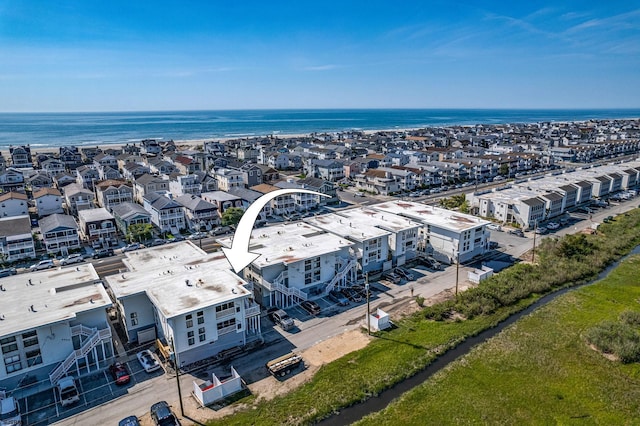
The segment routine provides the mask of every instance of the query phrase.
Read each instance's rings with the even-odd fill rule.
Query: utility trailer
[[[304,362],[301,356],[294,353],[290,353],[283,356],[267,362],[266,366],[269,371],[273,376],[278,377],[283,377],[289,374],[292,370],[296,368]]]

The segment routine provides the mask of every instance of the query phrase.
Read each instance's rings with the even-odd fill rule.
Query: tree
[[[244,213],[243,209],[235,207],[232,207],[225,210],[222,215],[222,226],[236,226]]]
[[[499,170],[499,174],[503,176],[508,176],[510,171],[509,169],[509,165],[507,163],[503,163],[500,167]]]
[[[133,224],[128,227],[127,238],[130,242],[133,241],[141,242],[152,238],[153,234],[153,225],[149,224]]]

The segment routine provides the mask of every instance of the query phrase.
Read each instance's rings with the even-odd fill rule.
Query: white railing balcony
[[[216,311],[216,318],[219,319],[229,316],[231,316],[235,315],[236,312],[235,307],[233,307],[231,308],[225,309],[221,311]]]
[[[253,306],[247,307],[245,309],[245,318],[247,318],[261,314],[260,313],[260,306],[256,304],[251,305]]]
[[[217,330],[219,336],[233,332],[236,330],[236,325],[235,324]]]

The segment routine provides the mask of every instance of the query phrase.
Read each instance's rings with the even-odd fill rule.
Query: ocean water
[[[244,110],[83,113],[0,113],[0,149],[5,149],[12,145],[30,144],[34,149],[67,145],[81,146],[115,144],[139,141],[146,138],[182,140],[240,137],[286,134],[308,134],[314,132],[333,132],[349,130],[372,130],[472,124],[526,123],[546,121],[575,121],[611,118],[640,118],[640,109],[572,110],[514,110],[476,109],[357,109],[351,110]]]

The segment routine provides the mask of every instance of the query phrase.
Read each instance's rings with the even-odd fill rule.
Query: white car
[[[141,365],[147,373],[155,371],[161,368],[161,366],[157,359],[155,358],[150,350],[144,350],[137,353],[137,357]]]
[[[79,263],[84,261],[84,257],[80,254],[72,254],[67,257],[60,260],[60,265],[67,265],[75,263]]]
[[[37,263],[38,264],[31,265],[29,269],[32,271],[36,271],[55,267],[53,260],[49,259],[47,260],[43,260]]]
[[[497,224],[492,223],[487,225],[486,224],[486,228],[491,230],[498,231],[502,231],[502,227],[501,226]]]
[[[561,226],[557,223],[553,222],[549,222],[546,227],[550,230],[555,230],[559,228]]]

